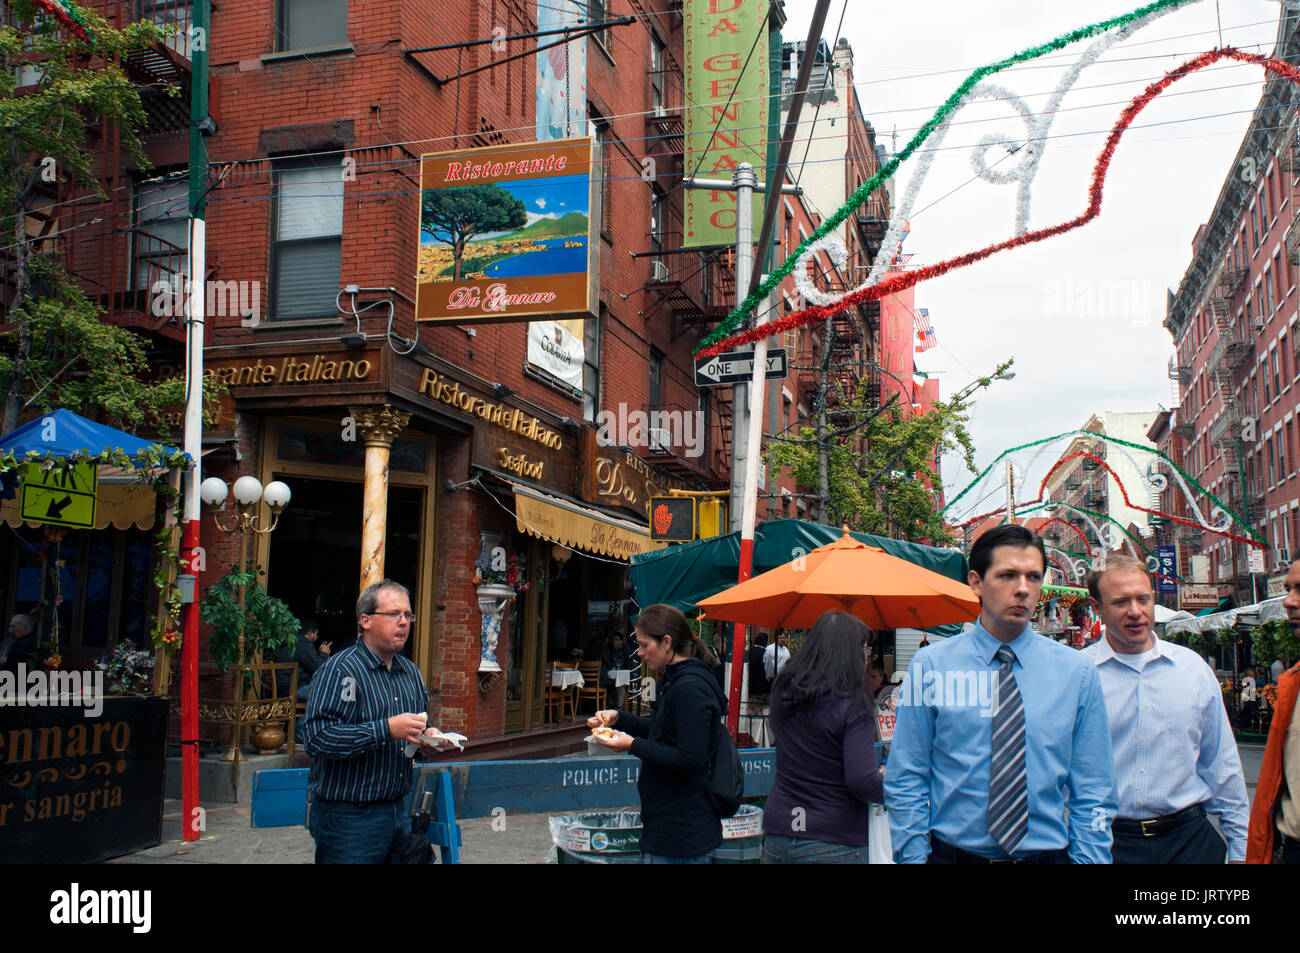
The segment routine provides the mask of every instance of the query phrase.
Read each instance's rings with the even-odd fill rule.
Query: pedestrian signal
[[[696,522],[695,499],[687,497],[651,497],[649,531],[651,540],[672,541],[690,541],[696,538]]]

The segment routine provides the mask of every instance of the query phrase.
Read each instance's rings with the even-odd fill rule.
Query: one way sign
[[[753,351],[736,351],[713,356],[697,363],[695,367],[696,386],[710,386],[751,382],[753,373],[754,355]],[[785,348],[769,348],[766,355],[765,379],[781,379],[787,376],[787,354]]]

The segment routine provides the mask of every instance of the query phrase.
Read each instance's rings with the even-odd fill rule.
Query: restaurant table
[[[626,702],[627,687],[630,686],[632,671],[625,669],[609,669],[606,673],[613,682],[615,693],[615,707],[619,709],[623,708]]]
[[[557,669],[553,671],[552,680],[552,686],[559,689],[564,690],[575,687],[581,688],[585,683],[584,679],[580,671],[573,669]]]

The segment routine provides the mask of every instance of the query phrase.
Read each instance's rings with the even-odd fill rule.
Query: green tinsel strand
[[[697,352],[716,343],[737,327],[743,318],[755,310],[761,300],[793,271],[797,261],[810,245],[839,227],[858,206],[863,204],[880,185],[891,176],[957,107],[968,92],[983,79],[1012,66],[1061,49],[1076,42],[1130,23],[1158,10],[1184,5],[1198,0],[1158,0],[1130,13],[1077,29],[1041,45],[1010,56],[994,64],[976,68],[918,132],[916,136],[874,176],[851,194],[844,204],[790,254],[780,266],[763,282],[695,348]]]
[[[1222,502],[1175,462],[1158,449],[1089,431],[1073,430],[1010,448],[1002,453],[969,484],[939,511],[940,516],[982,480],[1004,458],[1013,453],[1041,445],[1066,437],[1079,435],[1098,438],[1136,450],[1154,454],[1169,465],[1191,486],[1202,493],[1221,509],[1252,538],[1267,548],[1272,547],[1229,507]]]

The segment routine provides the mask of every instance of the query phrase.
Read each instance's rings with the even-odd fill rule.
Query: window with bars
[[[602,303],[597,320],[589,318],[584,322],[583,412],[585,421],[594,422],[599,411],[601,330],[608,310]]]
[[[665,71],[665,45],[653,31],[651,37],[651,56],[650,69],[651,101],[652,113],[656,116],[664,115],[666,111],[666,102],[664,93]]]
[[[149,289],[161,281],[185,291],[188,273],[188,180],[175,178],[162,181],[136,183],[133,205],[132,260],[132,288],[137,291]],[[175,277],[179,275],[179,285],[175,284]]]
[[[589,133],[595,142],[598,159],[597,164],[600,181],[598,192],[600,204],[599,220],[602,234],[607,234],[609,230],[610,184],[612,163],[610,127],[608,121],[593,111],[589,113]]]
[[[338,45],[348,42],[348,0],[277,0],[276,38],[275,49],[279,51],[304,50]]]
[[[607,19],[607,5],[606,0],[588,0],[587,7],[587,25],[594,25],[602,23]],[[608,53],[606,30],[597,30],[589,35],[604,51]]]
[[[278,164],[273,171],[274,199],[271,279],[273,299],[271,319],[278,320],[337,317],[337,296],[340,284],[343,211],[343,187],[339,157],[321,156]]]

